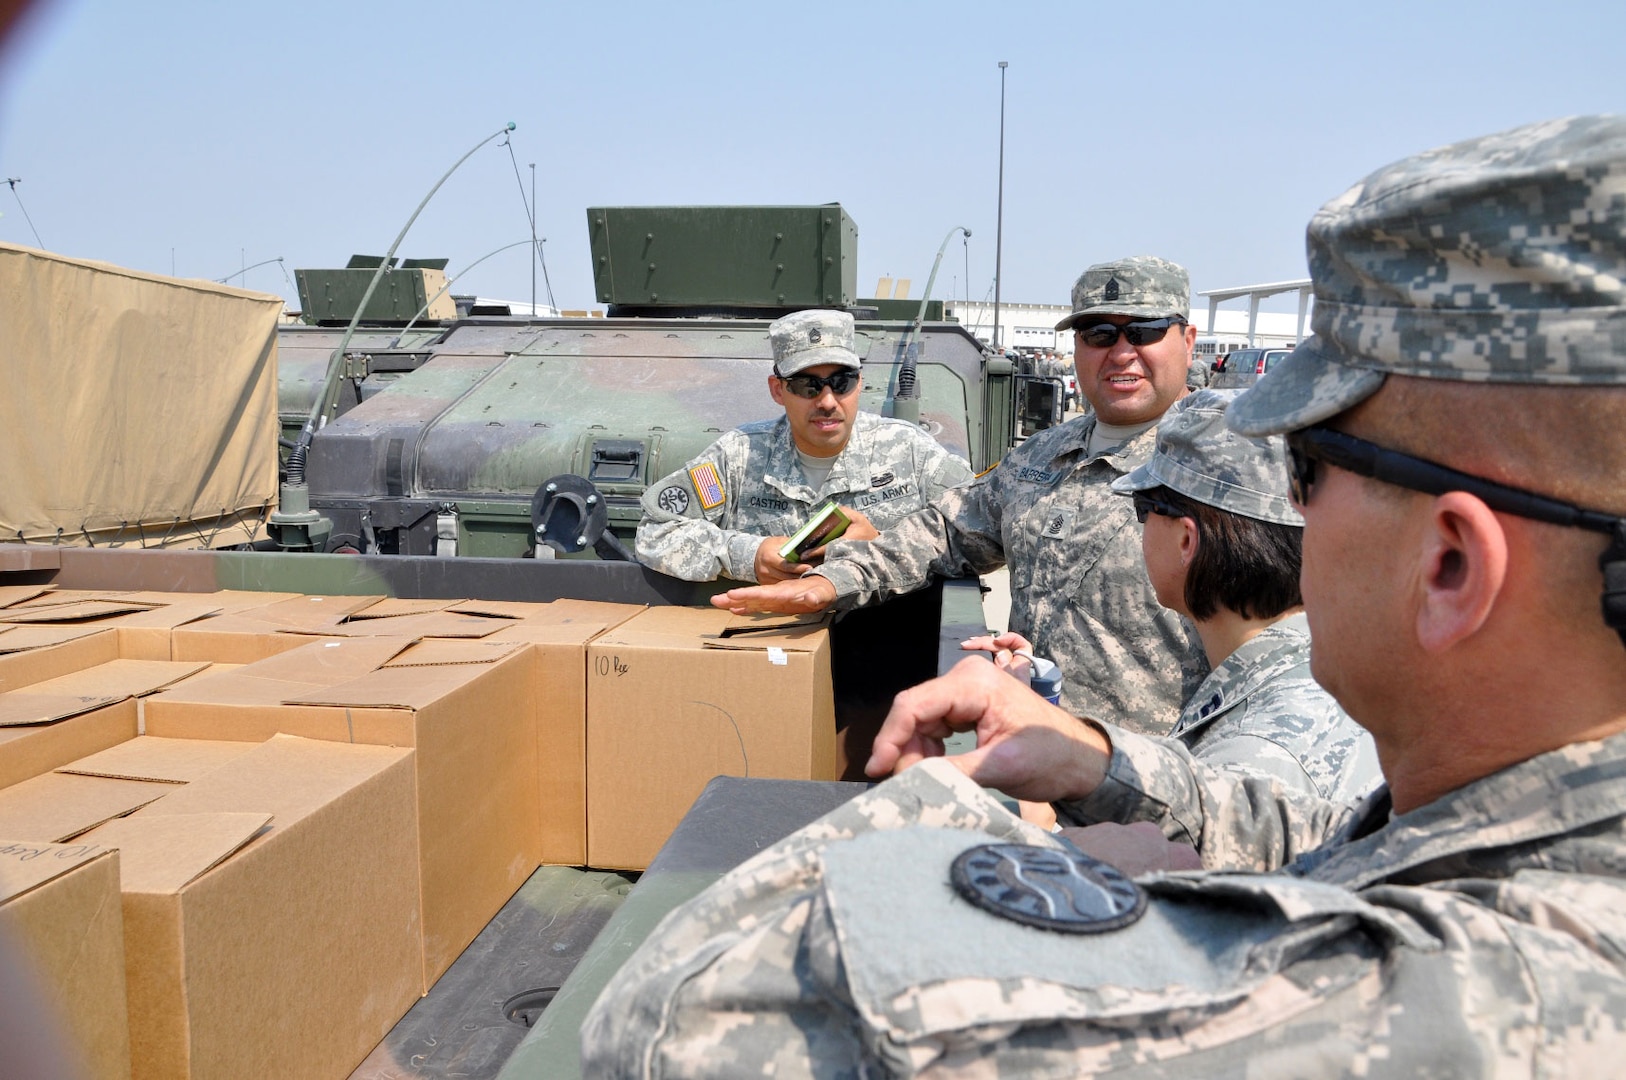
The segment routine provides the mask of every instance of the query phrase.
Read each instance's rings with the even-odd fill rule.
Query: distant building
[[[1193,311],[1193,322],[1200,330],[1195,352],[1198,357],[1211,362],[1219,355],[1244,347],[1292,347],[1306,335],[1312,299],[1310,279],[1291,280],[1199,292],[1198,296],[1207,301],[1207,312]],[[1260,312],[1258,308],[1261,300],[1286,293],[1297,293],[1297,314]],[[1248,300],[1248,311],[1219,310],[1219,304],[1240,299]]]
[[[1053,326],[1071,312],[1070,305],[1011,303],[1002,302],[999,311],[1001,329],[997,344],[1020,351],[1056,351],[1070,355],[1073,347],[1072,332],[1056,332]],[[993,303],[947,301],[945,312],[946,316],[956,319],[981,342],[991,346],[996,343],[993,334]]]
[[[1193,311],[1192,321],[1199,331],[1195,351],[1198,357],[1211,361],[1218,355],[1250,346],[1248,327],[1249,315],[1248,311],[1220,309],[1213,313],[1214,321],[1212,328],[1207,325],[1208,312]],[[1265,348],[1290,347],[1298,343],[1298,317],[1295,313],[1257,312],[1252,345]]]
[[[1210,361],[1219,354],[1246,347],[1292,347],[1308,332],[1308,315],[1311,300],[1306,280],[1201,292],[1191,314],[1191,323],[1199,330],[1195,353]],[[1016,303],[1000,304],[998,345],[1024,352],[1054,352],[1071,356],[1074,341],[1072,332],[1056,332],[1053,326],[1071,312],[1070,305]],[[985,345],[994,346],[992,303],[947,301],[946,316],[956,319]],[[1257,311],[1258,300],[1291,290],[1299,292],[1299,313]],[[1242,299],[1248,300],[1248,310],[1219,308],[1220,303]]]

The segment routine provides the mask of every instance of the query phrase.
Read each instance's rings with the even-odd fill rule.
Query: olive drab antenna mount
[[[1622,642],[1626,645],[1626,517],[1615,521],[1609,545],[1599,557],[1599,565],[1604,577],[1604,584],[1601,601],[1602,611],[1605,622],[1620,635]]]
[[[551,477],[539,486],[532,498],[530,512],[533,539],[532,558],[544,547],[560,554],[575,554],[590,548],[604,561],[638,562],[636,558],[608,528],[608,509],[603,496],[591,481],[573,474],[562,474]]]
[[[346,351],[367,306],[383,277],[394,266],[396,250],[428,202],[459,167],[486,144],[515,130],[517,125],[511,121],[479,142],[454,163],[431,188],[408,219],[378,266],[338,344],[331,356],[324,381],[287,462],[286,477],[280,488],[278,510],[270,515],[266,527],[280,548],[291,550],[322,550],[332,529],[332,522],[310,508],[305,469],[311,441],[315,433],[332,419],[337,409]]]

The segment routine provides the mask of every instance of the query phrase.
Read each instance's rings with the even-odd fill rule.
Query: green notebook
[[[780,557],[791,563],[800,563],[808,552],[838,538],[851,525],[851,520],[840,506],[832,502],[824,504],[779,550]]]

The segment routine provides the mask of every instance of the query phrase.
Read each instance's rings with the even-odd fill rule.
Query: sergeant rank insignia
[[[1032,845],[995,843],[975,846],[961,853],[950,867],[950,881],[957,892],[972,904],[1002,918],[1037,928],[1067,933],[1099,933],[1127,926],[1143,916],[1147,902],[1145,893],[1121,871],[1072,847],[1060,849]]]
[[[702,510],[710,510],[725,503],[725,494],[715,465],[708,462],[691,468],[688,470]]]

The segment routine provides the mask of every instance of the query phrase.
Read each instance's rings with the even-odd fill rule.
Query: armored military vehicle
[[[456,317],[441,284],[443,263],[409,261],[388,272],[342,352],[337,351],[378,261],[359,259],[343,270],[298,272],[306,324],[279,330],[280,396],[285,447],[291,446],[327,387],[333,419],[312,433],[298,469],[308,489],[309,520],[322,524],[280,531],[281,547],[316,551],[489,557],[624,556],[645,485],[676,469],[729,429],[773,412],[763,385],[772,365],[766,327],[773,318],[810,306],[852,311],[865,370],[862,409],[914,420],[980,472],[996,463],[1015,439],[1029,384],[1045,384],[986,352],[962,326],[941,320],[941,305],[862,300],[856,288],[857,227],[839,206],[594,208],[587,210],[597,298],[605,317],[542,319],[495,316]]]

